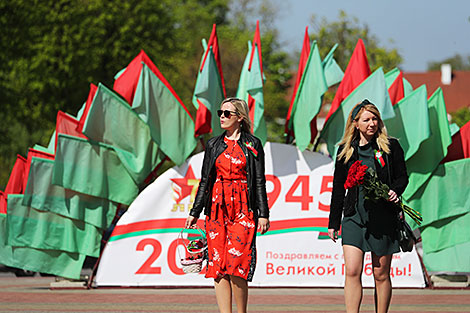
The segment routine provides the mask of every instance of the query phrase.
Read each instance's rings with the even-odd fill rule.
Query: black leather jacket
[[[247,184],[249,196],[248,203],[249,209],[254,212],[255,219],[260,218],[269,218],[269,210],[266,191],[265,166],[264,151],[261,141],[253,135],[246,132],[242,131],[238,143],[245,155],[247,163]],[[209,217],[212,204],[212,190],[216,177],[215,162],[218,156],[224,152],[228,145],[224,141],[225,132],[222,135],[212,138],[207,142],[201,174],[201,178],[193,206],[189,214],[199,219],[200,214],[204,207],[204,214]],[[254,148],[258,153],[256,158],[253,153],[249,151],[245,144],[246,142],[251,143]]]
[[[330,208],[329,223],[328,228],[332,229],[339,230],[341,221],[342,214],[344,208],[344,216],[351,216],[355,214],[359,190],[357,186],[351,189],[346,193],[344,186],[348,173],[349,169],[354,162],[358,160],[358,147],[359,141],[355,140],[352,144],[354,150],[353,154],[346,164],[343,159],[336,159]],[[389,138],[391,154],[383,153],[385,164],[382,168],[374,157],[374,159],[377,175],[380,180],[388,185],[390,189],[396,192],[399,198],[404,191],[408,183],[408,177],[404,157],[404,153],[397,139],[393,138]],[[375,139],[372,142],[373,149],[379,149]],[[384,206],[393,206],[393,204],[384,201]],[[341,145],[338,150],[338,156],[344,147]]]

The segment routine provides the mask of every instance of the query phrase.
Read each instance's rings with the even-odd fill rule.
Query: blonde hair
[[[380,112],[375,105],[367,101],[368,104],[358,103],[351,111],[348,117],[343,137],[339,145],[343,145],[343,149],[338,155],[338,159],[344,158],[344,163],[347,163],[351,157],[355,149],[352,146],[352,142],[360,137],[359,131],[356,127],[359,118],[364,111],[369,111],[377,117],[378,121],[378,129],[375,135],[376,141],[379,148],[381,150],[388,154],[390,153],[389,142],[388,135],[384,124],[381,118]],[[357,112],[353,118],[353,111],[357,111]],[[362,106],[358,111],[357,110],[358,106]]]
[[[242,117],[243,119],[241,123],[241,127],[245,132],[252,133],[251,130],[251,126],[252,124],[249,115],[249,109],[247,104],[244,100],[236,98],[228,98],[224,100],[223,100],[221,104],[221,106],[225,103],[229,102],[235,107],[235,111],[238,115]]]

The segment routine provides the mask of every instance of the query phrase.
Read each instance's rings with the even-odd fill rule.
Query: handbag
[[[399,245],[400,247],[403,252],[411,252],[413,249],[414,245],[416,242],[416,238],[411,228],[405,220],[403,210],[399,210],[398,214],[397,215],[398,220],[397,223],[397,234]]]
[[[417,240],[411,228],[405,219],[403,209],[400,207],[397,211],[397,237],[401,251],[404,252],[411,252]],[[389,181],[389,186],[391,186],[390,164],[387,153],[385,155],[387,164],[387,168]]]
[[[179,249],[177,249],[180,260],[181,265],[184,273],[200,273],[202,269],[202,264],[204,260],[204,253],[207,248],[207,240],[204,231],[198,227],[195,229],[187,229],[183,228],[179,234],[177,240],[178,244],[184,247],[184,252],[185,256],[182,257]],[[192,235],[192,240],[190,240],[188,235]]]

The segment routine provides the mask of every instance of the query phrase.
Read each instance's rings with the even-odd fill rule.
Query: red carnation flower
[[[388,193],[390,189],[388,185],[380,181],[376,173],[373,169],[369,169],[366,165],[362,165],[362,161],[358,160],[352,164],[348,172],[347,178],[344,184],[345,190],[362,184],[366,200],[370,200],[376,202],[381,199],[386,200],[390,199]],[[420,225],[422,220],[421,214],[417,211],[399,201],[396,205],[402,208],[404,212],[410,216],[418,226]]]
[[[345,183],[344,186],[345,189],[349,189],[356,186],[363,184],[365,175],[368,168],[366,165],[362,165],[362,160],[360,160],[353,163],[348,172],[348,175]]]

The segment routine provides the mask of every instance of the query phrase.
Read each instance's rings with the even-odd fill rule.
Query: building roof
[[[428,72],[415,72],[403,73],[405,79],[407,79],[415,89],[424,84],[427,86],[428,97],[433,94],[439,86],[443,91],[447,112],[454,112],[461,108],[465,107],[470,108],[470,71],[452,71],[451,81],[450,85],[443,84],[441,80],[441,71],[432,71]]]

